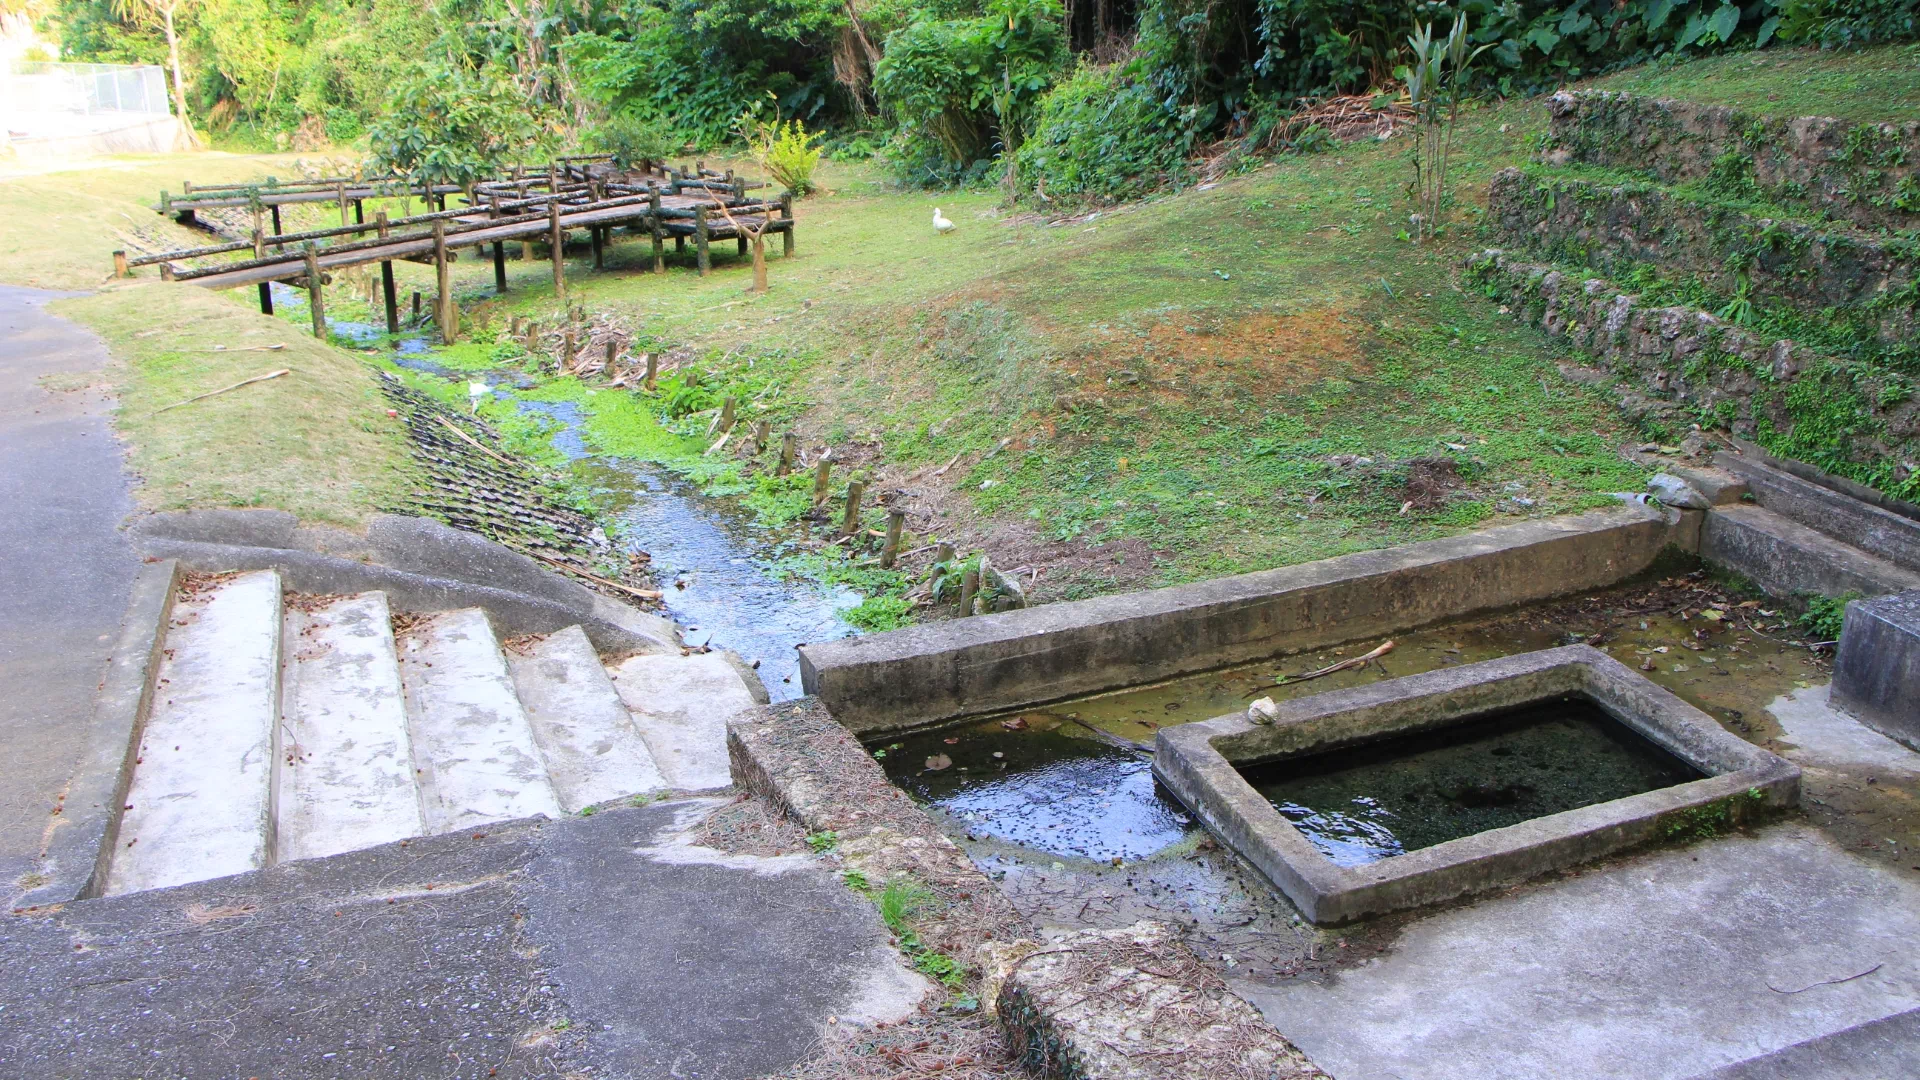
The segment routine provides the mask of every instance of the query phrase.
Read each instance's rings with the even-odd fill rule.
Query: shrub
[[[823,132],[808,132],[799,120],[765,122],[748,112],[741,117],[738,127],[756,161],[783,187],[797,196],[807,195],[815,188],[810,177],[824,152],[817,144],[823,137]]]
[[[1084,65],[1042,99],[1033,132],[1017,153],[1019,185],[1052,198],[1121,199],[1138,196],[1180,172],[1187,143],[1181,136],[1177,120],[1155,97],[1148,86],[1135,80],[1123,66]]]
[[[1853,47],[1920,37],[1920,0],[1787,0],[1782,6],[1780,35],[1788,40],[1830,47]]]
[[[611,154],[618,167],[629,168],[645,160],[662,160],[677,149],[677,143],[668,127],[657,119],[645,118],[629,113],[617,112],[591,132],[587,141],[593,151]]]
[[[1035,106],[1065,59],[1059,0],[989,0],[980,17],[938,18],[926,13],[888,36],[883,57],[875,68],[873,86],[877,100],[900,124],[885,156],[902,182],[946,185],[980,178],[996,154],[1020,145]]]
[[[497,173],[502,165],[525,158],[542,141],[540,117],[506,73],[490,67],[478,69],[425,65],[395,87],[385,113],[368,128],[373,167],[401,172],[416,181],[462,184]]]

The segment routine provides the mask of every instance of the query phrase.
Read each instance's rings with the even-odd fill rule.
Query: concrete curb
[[[88,722],[87,744],[64,799],[59,822],[53,826],[43,849],[42,868],[49,881],[21,896],[15,903],[21,907],[71,902],[95,894],[117,836],[120,814],[151,699],[154,678],[177,587],[180,567],[173,559],[144,564],[133,585],[126,614]]]
[[[484,585],[436,577],[309,551],[220,544],[147,536],[141,546],[148,555],[177,559],[186,569],[207,572],[278,569],[287,587],[298,592],[344,594],[383,589],[396,609],[431,613],[477,606],[486,610],[502,634],[551,633],[579,623],[601,652],[677,652],[680,646],[671,623],[587,592],[590,600],[577,606]]]
[[[1201,1077],[1261,1077],[1292,1080],[1325,1079],[1327,1075],[1271,1026],[1253,1006],[1233,993],[1218,976],[1203,968],[1167,924],[1146,920],[1127,928],[1084,930],[1055,938],[1044,945],[1026,941],[982,947],[988,975],[982,998],[996,1014],[1025,1066],[1038,1075],[1076,1080],[1184,1080]]]

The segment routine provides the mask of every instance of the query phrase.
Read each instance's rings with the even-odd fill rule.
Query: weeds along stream
[[[687,645],[734,650],[755,666],[774,701],[801,696],[797,645],[856,633],[840,614],[865,598],[845,586],[823,584],[792,569],[788,562],[800,552],[798,532],[764,527],[732,497],[710,496],[665,466],[600,452],[587,436],[585,410],[576,402],[535,400],[527,396],[541,381],[515,366],[480,367],[455,361],[431,341],[431,330],[414,329],[390,338],[377,325],[329,316],[327,325],[336,337],[403,370],[418,383],[431,380],[443,399],[468,398],[470,383],[489,386],[487,394],[533,422],[556,457],[552,460],[589,499],[620,556],[647,555],[667,613],[680,625]],[[305,295],[277,284],[273,287],[276,312],[305,322]]]

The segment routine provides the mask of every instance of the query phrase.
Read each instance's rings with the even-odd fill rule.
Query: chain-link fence
[[[54,138],[103,132],[171,115],[164,69],[157,66],[15,61],[0,79],[0,116],[11,139]]]

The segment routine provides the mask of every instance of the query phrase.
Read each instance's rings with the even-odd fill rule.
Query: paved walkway
[[[61,294],[0,286],[0,703],[0,896],[1,901],[13,895],[21,876],[33,870],[50,810],[75,765],[92,698],[122,616],[139,559],[117,527],[132,508],[121,450],[107,426],[108,398],[100,390],[60,391],[42,388],[39,379],[103,369],[109,359],[100,341],[75,325],[46,314],[43,304]]]
[[[588,1077],[604,1080],[737,1080],[778,1074],[808,1055],[830,1026],[903,1019],[932,986],[904,967],[873,904],[841,883],[830,864],[805,854],[764,857],[725,854],[691,844],[688,829],[724,800],[702,798],[421,839],[185,886],[79,902],[51,912],[0,917],[0,1076],[366,1078],[465,1080]]]

